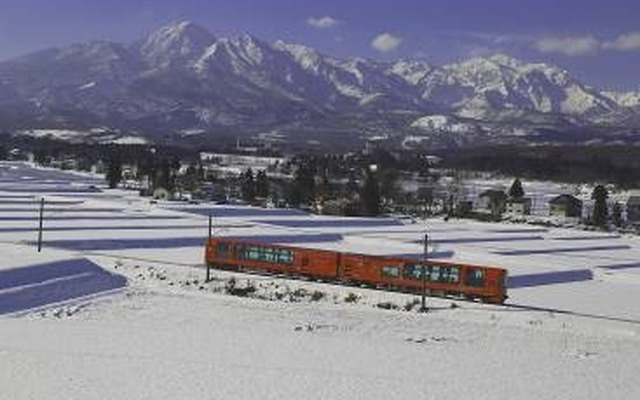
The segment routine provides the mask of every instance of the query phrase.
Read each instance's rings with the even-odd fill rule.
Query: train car
[[[507,271],[499,268],[431,260],[424,262],[401,258],[378,256],[257,243],[236,240],[231,238],[211,238],[206,245],[205,260],[207,267],[242,270],[250,270],[336,281],[420,293],[424,284],[429,295],[438,296],[454,296],[491,303],[502,304],[506,298]],[[424,270],[425,276],[424,282],[421,276]]]
[[[422,275],[424,270],[426,290],[429,295],[444,297],[449,296],[462,297],[471,300],[477,299],[487,303],[502,304],[507,297],[506,290],[507,271],[500,268],[481,266],[435,260],[424,262],[413,260],[380,256],[369,256],[346,254],[342,256],[341,270],[341,278],[356,282],[363,282],[377,286],[396,288],[417,293],[422,291],[423,282]]]
[[[206,262],[209,266],[226,269],[247,269],[291,275],[307,276],[317,278],[335,279],[339,253],[329,251],[299,248],[261,243],[255,243],[222,238],[214,238],[209,241],[206,250]]]

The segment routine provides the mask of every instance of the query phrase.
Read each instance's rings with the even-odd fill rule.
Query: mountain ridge
[[[8,110],[22,110],[23,123],[5,129],[42,127],[35,125],[57,124],[66,128],[109,126],[153,136],[152,132],[174,135],[186,130],[201,129],[212,141],[222,131],[238,135],[276,130],[293,139],[308,140],[309,133],[320,141],[324,130],[328,134],[351,130],[350,134],[363,138],[384,133],[400,137],[408,135],[442,136],[448,123],[439,123],[437,132],[428,131],[433,124],[415,122],[426,116],[444,116],[437,121],[456,121],[455,135],[468,131],[459,125],[467,119],[476,136],[521,139],[523,130],[534,137],[541,130],[558,129],[559,136],[566,129],[588,128],[634,131],[640,114],[640,94],[599,91],[583,83],[561,68],[543,63],[527,63],[503,54],[475,58],[440,66],[418,60],[377,61],[358,58],[339,59],[322,53],[308,46],[280,41],[270,44],[247,34],[229,37],[217,37],[204,28],[187,21],[181,21],[163,27],[130,44],[95,41],[35,52],[0,63],[0,105]],[[516,136],[509,133],[519,118],[523,122]],[[553,126],[554,118],[564,121]]]

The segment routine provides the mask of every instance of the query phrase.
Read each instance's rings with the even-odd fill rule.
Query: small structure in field
[[[583,204],[582,201],[574,196],[567,194],[562,194],[553,198],[549,202],[549,211],[551,216],[566,217],[575,217],[579,218],[582,214],[582,208]]]

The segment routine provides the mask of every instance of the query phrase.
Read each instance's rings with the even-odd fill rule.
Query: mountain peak
[[[502,53],[498,53],[488,57],[487,59],[494,63],[514,68],[522,67],[523,62],[511,56]]]
[[[215,42],[215,37],[207,30],[189,21],[182,21],[173,23],[161,28],[150,35],[144,40],[140,46],[140,53],[153,65],[163,67],[169,67],[173,66],[197,59],[208,46]]]
[[[303,68],[308,70],[311,69],[316,68],[321,58],[320,54],[314,49],[305,45],[288,43],[281,41],[274,42],[274,48],[278,50],[286,53],[293,57]]]
[[[208,30],[190,21],[185,20],[171,23],[161,28],[154,33],[165,37],[182,38],[189,38],[200,37],[208,39],[214,38]]]
[[[399,76],[410,84],[417,85],[431,73],[432,73],[435,68],[427,62],[422,60],[417,60],[401,59],[393,64],[390,69],[391,73]]]
[[[254,49],[267,48],[271,47],[266,43],[248,33],[242,33],[242,34],[228,38],[221,39],[239,48],[247,49],[256,48]]]
[[[504,67],[517,70],[526,65],[524,62],[505,54],[500,53],[491,55],[471,58],[463,61],[445,66],[447,68],[451,68],[455,69],[461,67],[477,69],[479,68],[483,70]]]
[[[280,50],[289,52],[293,54],[301,54],[305,53],[312,54],[317,54],[317,51],[315,49],[303,44],[295,43],[289,43],[279,40],[274,43],[274,48]]]

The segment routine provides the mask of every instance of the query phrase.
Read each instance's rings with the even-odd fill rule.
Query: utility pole
[[[421,270],[422,286],[422,290],[421,305],[420,312],[426,313],[429,310],[426,306],[427,277],[426,276],[427,269],[428,251],[428,246],[429,238],[428,234],[424,234],[424,244],[422,264]]]
[[[208,239],[206,249],[207,252],[208,250],[211,242],[212,236],[212,214],[209,214],[208,225]],[[210,264],[208,260],[208,255],[205,256],[206,270],[206,277],[205,282],[209,282],[210,280]]]
[[[40,203],[39,220],[38,241],[38,252],[41,252],[42,246],[43,226],[44,206],[45,202],[45,198],[41,196]]]

